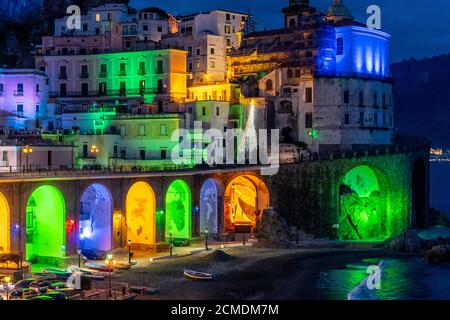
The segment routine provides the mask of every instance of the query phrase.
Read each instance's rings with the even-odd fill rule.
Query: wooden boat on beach
[[[71,273],[77,272],[86,277],[88,277],[94,279],[101,280],[105,278],[105,275],[98,272],[93,272],[95,271],[84,268],[81,268],[77,266],[69,266],[67,269],[68,272],[73,272]]]
[[[208,273],[206,273],[190,270],[184,270],[184,276],[189,279],[196,280],[211,280],[213,277],[213,275]]]
[[[108,273],[108,272],[112,272],[114,271],[113,267],[111,267],[103,265],[92,263],[86,263],[84,266],[88,269],[96,271]]]

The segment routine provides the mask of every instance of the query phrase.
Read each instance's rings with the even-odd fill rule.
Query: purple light
[[[19,229],[20,227],[20,226],[17,222],[15,225],[15,229]]]

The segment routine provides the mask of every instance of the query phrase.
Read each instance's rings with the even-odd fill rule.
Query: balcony
[[[14,92],[14,96],[17,96],[15,97],[20,96],[24,96],[24,91],[22,90],[15,90]]]
[[[79,77],[82,79],[86,79],[89,78],[89,73],[87,72],[84,72],[80,73]]]
[[[144,76],[147,74],[146,70],[143,70],[141,69],[137,71],[137,75]]]
[[[68,79],[68,77],[66,73],[59,73],[58,77],[60,80],[64,80]]]
[[[164,74],[164,70],[161,68],[157,68],[155,72],[157,74]]]
[[[100,72],[99,75],[100,78],[107,78],[108,77],[108,73],[106,72]]]
[[[127,76],[127,72],[125,70],[121,70],[120,72],[119,70],[118,76]]]

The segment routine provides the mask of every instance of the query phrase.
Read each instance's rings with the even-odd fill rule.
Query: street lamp
[[[28,171],[29,161],[29,156],[33,151],[33,149],[28,145],[27,145],[23,148],[23,152],[26,156],[26,171]]]
[[[113,254],[109,253],[108,255],[107,253],[106,261],[105,261],[108,267],[108,297],[111,297],[111,286],[112,288],[111,281],[111,262],[113,258]]]
[[[128,240],[128,261],[131,266],[131,247],[132,241],[130,240]]]
[[[99,152],[99,147],[98,149],[97,144],[96,146],[95,144],[91,146],[90,151],[93,155],[94,157],[94,166],[96,165],[96,161],[97,155]]]
[[[169,236],[169,248],[170,256],[173,256],[173,244],[172,237],[172,233],[170,233]]]
[[[206,228],[204,232],[205,232],[205,250],[208,251],[208,228]]]
[[[83,252],[79,249],[78,251],[77,249],[78,257],[78,267],[81,268],[81,252]]]

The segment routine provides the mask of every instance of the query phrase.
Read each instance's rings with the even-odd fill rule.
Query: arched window
[[[295,28],[296,27],[296,23],[295,19],[291,19],[289,22],[289,28]]]
[[[273,81],[270,79],[266,81],[265,84],[265,89],[266,91],[270,91],[273,90]]]
[[[285,101],[280,102],[279,113],[292,113],[292,102],[287,100]]]
[[[288,69],[287,72],[287,78],[292,78],[293,77],[293,73],[292,69]]]

